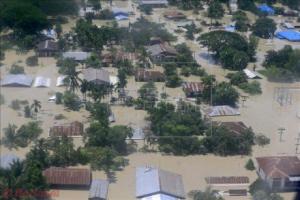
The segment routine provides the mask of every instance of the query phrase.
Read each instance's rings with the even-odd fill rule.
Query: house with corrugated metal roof
[[[102,69],[88,68],[86,69],[84,69],[83,72],[84,79],[88,81],[88,82],[92,82],[96,84],[110,84],[110,75],[108,71]]]
[[[138,2],[140,6],[144,6],[159,7],[166,7],[168,5],[168,1],[166,0],[139,0],[139,2]]]
[[[31,87],[33,80],[34,79],[30,76],[24,74],[20,74],[14,75],[15,74],[11,74],[4,76],[2,80],[1,81],[1,86],[6,87]]]
[[[51,40],[47,40],[40,42],[37,46],[37,55],[40,57],[51,57],[57,55],[59,49],[58,47],[58,43]]]
[[[107,180],[95,179],[96,180],[92,180],[92,181],[89,192],[89,200],[106,200],[107,198],[108,193],[109,183]]]
[[[86,52],[82,52],[77,51],[73,52],[64,52],[62,56],[63,56],[64,59],[70,58],[75,60],[76,61],[80,62],[81,61],[85,61],[87,59],[91,56],[91,53]]]
[[[178,200],[185,199],[185,193],[182,179],[181,175],[171,172],[156,168],[146,167],[138,167],[136,170],[136,198],[142,200],[148,200],[152,199],[163,200]]]

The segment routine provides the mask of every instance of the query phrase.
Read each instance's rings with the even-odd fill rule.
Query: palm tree
[[[76,89],[77,90],[80,86],[80,84],[79,83],[83,81],[79,78],[79,75],[81,73],[75,70],[68,70],[66,74],[66,81],[68,82],[69,90],[70,91],[74,93]]]
[[[8,149],[17,148],[16,139],[17,141],[17,126],[13,124],[9,124],[7,128],[4,128],[4,132],[5,136],[3,139],[3,143]]]
[[[36,118],[37,116],[37,114],[39,110],[40,110],[42,106],[41,107],[41,102],[37,100],[34,100],[34,101],[31,106],[31,108],[35,113]]]
[[[81,82],[80,89],[80,90],[83,95],[84,100],[86,100],[86,96],[88,96],[86,94],[90,87],[90,83],[86,80],[84,80]]]
[[[195,190],[192,191],[188,194],[191,199],[196,200],[225,200],[221,197],[218,197],[215,193],[209,186],[205,191]]]

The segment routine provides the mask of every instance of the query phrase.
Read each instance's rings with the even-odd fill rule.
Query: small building
[[[157,62],[169,60],[174,60],[178,54],[175,48],[171,46],[167,43],[159,43],[161,44],[150,45],[152,46],[147,46],[145,47],[147,52],[150,54],[151,59],[155,62]]]
[[[84,69],[83,72],[84,79],[88,81],[88,82],[92,82],[96,84],[110,84],[110,75],[108,71],[102,69],[88,68],[86,69]]]
[[[82,187],[86,188],[90,186],[91,182],[91,172],[89,169],[77,168],[69,168],[55,167],[51,167],[43,171],[43,175],[46,179],[46,182],[50,185],[54,187],[67,187],[67,188],[71,187],[76,188],[82,188]]]
[[[65,124],[57,125],[54,126],[50,128],[49,132],[49,136],[52,137],[59,137],[63,136],[72,137],[81,137],[83,134],[84,130],[84,126],[81,122],[75,121],[74,122]]]
[[[33,86],[34,87],[50,87],[51,83],[51,79],[49,78],[44,77],[40,76],[37,76],[34,81]]]
[[[132,128],[132,137],[127,137],[126,140],[136,140],[134,141],[139,140],[144,140],[145,138],[145,133],[143,129],[138,127],[134,127],[136,128]]]
[[[96,180],[92,180],[92,181],[89,192],[89,200],[106,200],[107,198],[108,190],[109,186],[109,182],[107,180],[95,179]]]
[[[40,42],[37,46],[37,55],[40,57],[51,57],[57,55],[59,48],[58,49],[58,44],[55,42],[51,40],[47,40]]]
[[[5,169],[9,169],[14,162],[20,161],[20,160],[16,155],[12,154],[3,154],[5,155],[1,155],[0,158],[0,168]]]
[[[63,57],[64,59],[69,58],[74,59],[76,61],[84,61],[90,57],[91,55],[90,53],[84,52],[65,52],[64,54],[63,52]]]
[[[240,135],[244,133],[245,131],[249,129],[250,128],[246,126],[243,122],[239,121],[237,122],[219,122],[218,125],[221,126],[225,127],[227,129],[233,133],[237,134],[235,135]]]
[[[138,167],[136,170],[136,198],[142,200],[155,199],[162,200],[166,199],[171,200],[178,200],[185,199],[185,195],[183,183],[181,175],[176,174],[171,172],[155,168],[145,167]]]
[[[242,176],[224,176],[220,177],[206,177],[205,180],[207,184],[211,185],[215,185],[219,186],[224,185],[249,185],[250,182],[248,177]]]
[[[294,156],[272,156],[268,157],[260,157],[256,158],[257,164],[257,171],[260,178],[266,182],[270,188],[270,189],[277,190],[292,190],[299,189],[300,183],[300,161],[298,157]]]
[[[55,30],[53,29],[46,29],[42,31],[41,34],[47,39],[57,40],[57,34]]]
[[[167,7],[168,5],[168,1],[166,0],[139,0],[139,2],[138,2],[140,6],[144,6],[159,7]]]
[[[174,10],[175,11],[168,11],[163,14],[165,18],[172,20],[178,20],[185,19],[186,17],[183,13],[179,12]]]
[[[244,69],[243,71],[249,79],[260,79],[261,78],[257,73],[253,71],[248,69]]]
[[[1,81],[1,86],[6,87],[31,87],[33,80],[34,79],[30,76],[23,74],[13,75],[15,74],[11,74],[4,76],[4,77]]]
[[[135,76],[135,80],[139,82],[147,82],[151,81],[156,82],[164,82],[165,78],[164,74],[162,72],[158,71],[153,71],[141,69],[137,69],[139,70],[136,70]]]
[[[230,106],[226,105],[221,105],[219,106],[214,106],[210,109],[209,110],[208,114],[210,117],[227,116],[233,116],[240,115],[240,114],[239,110]]]
[[[204,85],[200,82],[186,82],[182,84],[183,90],[185,93],[187,97],[196,97],[202,94],[202,93],[204,89]]]

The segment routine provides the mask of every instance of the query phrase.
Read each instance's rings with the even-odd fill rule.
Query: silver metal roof
[[[154,195],[157,194],[164,194],[168,196],[173,197],[180,199],[185,199],[185,195],[182,178],[181,175],[155,168],[142,167],[138,167],[136,170],[136,197],[139,198],[149,197]]]
[[[64,53],[63,54],[63,58],[71,58],[77,61],[83,61],[90,57],[91,54],[86,52],[66,52]]]
[[[89,192],[89,199],[98,198],[102,199],[106,199],[107,198],[109,183],[108,181],[99,179],[94,179],[96,180],[92,180],[92,181]]]
[[[101,81],[105,82],[109,84],[110,83],[110,79],[109,72],[105,70],[101,69],[89,68],[85,69],[83,71],[84,80],[85,79],[90,82],[91,81]]]
[[[9,169],[11,164],[15,161],[18,161],[19,159],[16,155],[12,154],[7,154],[0,157],[0,167],[4,169]]]
[[[139,140],[144,140],[145,138],[145,134],[142,128],[132,128],[132,136],[130,139],[129,137],[126,139]]]
[[[140,0],[139,3],[141,5],[150,5],[148,4],[153,5],[158,4],[156,5],[162,4],[167,5],[168,3],[168,1],[166,0]]]
[[[1,81],[1,85],[4,86],[21,86],[30,87],[33,81],[32,77],[27,75],[21,74],[16,75],[11,74],[4,76],[4,77]]]

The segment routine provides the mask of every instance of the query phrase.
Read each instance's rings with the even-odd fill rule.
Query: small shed
[[[244,69],[243,71],[249,79],[260,79],[261,77],[255,72],[248,69]]]
[[[76,61],[84,61],[90,57],[91,55],[90,53],[84,52],[65,52],[64,54],[63,52],[63,57],[64,59],[69,58],[74,59]]]
[[[107,198],[108,190],[109,186],[109,182],[107,180],[95,179],[96,180],[92,180],[92,181],[89,192],[89,200],[106,200]]]
[[[149,70],[139,69],[137,70],[136,71],[135,76],[135,80],[139,82],[147,82],[151,81],[156,82],[163,82],[165,79],[165,77],[163,73],[159,71],[151,71]]]
[[[185,93],[187,97],[196,97],[200,95],[200,93],[201,95],[204,89],[204,85],[200,82],[186,82],[182,84],[183,90]]]
[[[67,187],[72,187],[76,188],[81,187],[89,187],[91,182],[91,172],[89,169],[79,168],[69,168],[55,167],[51,167],[43,171],[43,175],[45,176],[46,180],[47,183],[52,186]]]
[[[84,130],[84,126],[81,122],[75,121],[74,122],[65,124],[57,125],[54,126],[50,128],[49,132],[49,136],[52,137],[59,137],[63,136],[72,137],[81,137],[83,134]]]
[[[10,87],[31,87],[33,80],[34,79],[30,76],[23,74],[13,75],[15,74],[11,74],[4,76],[4,77],[1,81],[1,86]]]
[[[34,81],[33,86],[34,87],[50,87],[51,83],[51,79],[49,78],[44,77],[40,76],[37,76]]]
[[[51,40],[47,40],[40,42],[37,46],[37,55],[40,57],[50,57],[54,56],[58,53],[59,47],[58,49],[58,44],[55,42]]]

